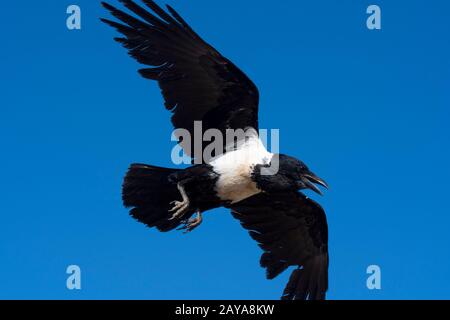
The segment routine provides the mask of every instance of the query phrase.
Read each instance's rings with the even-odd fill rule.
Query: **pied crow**
[[[126,48],[131,56],[146,67],[138,71],[145,78],[157,81],[161,89],[166,108],[172,112],[172,123],[175,128],[187,130],[193,137],[195,133],[194,122],[201,121],[204,130],[217,129],[225,135],[227,130],[245,129],[248,134],[231,148],[224,148],[223,152],[185,169],[172,169],[142,164],[132,164],[124,179],[122,192],[124,205],[129,208],[131,216],[143,223],[164,232],[178,228],[189,232],[200,225],[203,212],[222,206],[230,209],[232,214],[259,244],[263,251],[259,264],[266,269],[267,278],[272,279],[291,266],[295,266],[281,299],[324,299],[328,286],[328,229],[325,213],[318,204],[304,195],[300,190],[309,189],[321,193],[317,185],[328,187],[325,182],[309,170],[303,162],[287,155],[271,153],[265,148],[258,135],[258,113],[259,93],[254,83],[235,65],[202,39],[174,9],[167,5],[167,12],[150,0],[142,0],[145,6],[129,0],[119,0],[129,11],[128,13],[102,1],[103,6],[120,22],[105,19],[101,20],[119,31],[123,36],[115,39]],[[193,157],[193,150],[179,141],[185,152]],[[264,169],[274,168],[273,174],[263,174]]]

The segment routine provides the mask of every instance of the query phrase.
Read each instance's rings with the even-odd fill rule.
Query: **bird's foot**
[[[175,205],[168,211],[171,213],[173,212],[172,216],[168,219],[171,220],[181,218],[186,212],[189,208],[189,201],[172,201],[171,204]]]
[[[198,211],[195,218],[190,218],[183,227],[182,227],[177,230],[185,230],[184,233],[188,233],[190,232],[199,226],[202,222],[202,213],[199,211]]]
[[[178,182],[177,187],[182,197],[182,201],[172,201],[170,204],[174,206],[170,209],[169,208],[169,213],[173,213],[171,217],[169,220],[180,218],[188,211],[190,203],[189,199],[183,187],[180,183],[179,184]]]
[[[174,206],[169,210],[169,213],[173,213],[169,220],[173,220],[177,218],[181,218],[187,211],[189,207],[189,200],[185,200],[187,201],[173,201],[170,203]]]

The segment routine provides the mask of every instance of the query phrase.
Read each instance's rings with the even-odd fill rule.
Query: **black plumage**
[[[168,8],[174,17],[170,16],[153,1],[147,0],[142,1],[159,16],[157,17],[132,1],[126,0],[120,0],[125,6],[142,19],[138,19],[108,4],[103,2],[103,6],[125,24],[118,23],[107,19],[101,20],[117,29],[124,37],[114,39],[128,49],[130,55],[139,62],[150,67],[139,70],[140,74],[145,78],[158,81],[162,93],[165,100],[165,107],[173,112],[172,121],[175,128],[187,129],[194,138],[193,121],[202,121],[202,126],[204,131],[212,128],[220,130],[225,134],[225,129],[235,129],[251,127],[258,130],[258,109],[259,95],[258,90],[252,81],[236,66],[198,36],[180,16],[169,5]],[[193,151],[184,148],[188,155],[192,155]]]
[[[250,235],[264,251],[260,261],[261,266],[267,269],[267,278],[271,280],[290,266],[303,266],[293,272],[284,292],[282,299],[324,299],[328,286],[328,234],[327,223],[324,211],[317,203],[298,192],[284,192],[282,193],[261,193],[231,206],[232,213],[235,218],[240,220],[242,226],[249,231]],[[311,279],[317,279],[317,281],[308,281]]]
[[[170,169],[142,164],[132,164],[124,179],[122,194],[125,207],[130,208],[131,216],[150,227],[154,227],[164,232],[177,228],[191,231],[202,222],[202,212],[222,206],[230,208],[233,215],[258,243],[263,250],[260,263],[267,271],[267,278],[272,279],[291,266],[296,266],[283,293],[282,299],[324,299],[328,286],[328,229],[325,213],[318,204],[305,196],[298,190],[309,189],[321,193],[316,184],[327,187],[326,183],[311,172],[303,162],[285,155],[273,155],[263,150],[257,160],[243,158],[236,163],[224,164],[221,160],[234,151],[238,155],[243,149],[236,148],[217,160],[209,159],[204,163],[184,169]],[[151,0],[142,0],[152,12],[130,0],[120,0],[137,18],[106,3],[102,3],[121,23],[105,19],[101,20],[118,30],[124,37],[115,39],[126,48],[131,56],[147,67],[139,70],[141,76],[159,83],[165,102],[165,107],[173,113],[172,122],[175,128],[188,130],[195,139],[194,122],[201,121],[203,130],[218,129],[226,136],[226,129],[258,129],[258,90],[251,80],[231,62],[200,38],[179,14],[168,5],[169,14]],[[278,169],[271,174],[263,174],[263,169],[273,168],[275,162]],[[193,151],[180,141],[181,145],[188,155],[194,156]],[[252,152],[259,156],[260,149],[248,149]],[[260,139],[254,135],[251,139]]]

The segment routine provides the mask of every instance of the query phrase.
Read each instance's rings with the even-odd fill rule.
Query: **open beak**
[[[323,195],[322,191],[319,188],[316,184],[320,185],[327,189],[329,188],[328,184],[322,179],[318,177],[314,174],[310,172],[306,174],[303,174],[303,179],[302,179],[304,183],[307,187],[320,195]]]

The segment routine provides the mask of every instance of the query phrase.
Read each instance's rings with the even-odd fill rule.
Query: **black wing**
[[[249,231],[251,237],[258,242],[260,247],[264,250],[260,262],[262,267],[266,268],[268,280],[274,278],[290,266],[298,266],[298,269],[294,270],[284,291],[282,298],[287,300],[298,299],[324,299],[328,286],[328,231],[326,217],[322,207],[301,193],[268,194],[261,193],[231,206],[232,213],[235,218],[239,219],[243,227]]]
[[[142,76],[149,79],[158,81],[165,100],[165,107],[173,112],[172,121],[175,128],[187,129],[194,138],[194,121],[202,121],[203,132],[211,128],[219,129],[224,135],[226,129],[244,129],[251,127],[258,130],[258,106],[259,96],[257,88],[248,77],[231,62],[200,38],[175,10],[167,5],[170,15],[159,7],[153,0],[142,0],[153,12],[148,11],[134,2],[127,0],[120,0],[126,7],[141,19],[136,18],[106,3],[102,3],[117,19],[121,20],[124,24],[105,19],[101,20],[117,29],[124,37],[115,39],[129,50],[129,54],[139,62],[152,67],[139,70]],[[191,150],[184,150],[191,156]]]

